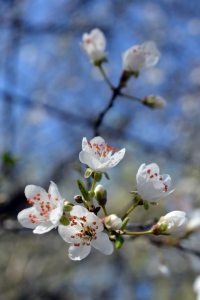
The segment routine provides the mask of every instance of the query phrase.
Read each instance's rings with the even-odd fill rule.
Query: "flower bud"
[[[117,230],[121,228],[122,224],[122,221],[116,214],[112,214],[106,217],[104,222],[106,227],[109,229]]]
[[[160,108],[162,108],[166,106],[166,100],[160,96],[152,95],[150,95],[142,99],[143,104],[148,106],[153,109]]]
[[[185,218],[186,213],[182,211],[172,211],[166,215],[160,218],[160,219],[157,224],[152,227],[153,233],[157,235],[160,234],[169,234],[180,231],[184,229],[188,221],[186,217]]]
[[[107,192],[102,185],[97,185],[95,189],[95,197],[99,205],[101,205],[101,206],[106,204],[107,202]]]
[[[74,198],[75,201],[80,204],[83,203],[82,196],[80,195],[75,195]]]

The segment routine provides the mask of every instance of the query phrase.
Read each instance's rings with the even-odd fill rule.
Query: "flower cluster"
[[[148,209],[147,204],[152,204],[160,199],[169,195],[174,190],[170,190],[171,183],[171,179],[168,174],[160,175],[159,167],[154,163],[141,165],[136,175],[137,187],[137,191],[130,192],[134,194],[134,203],[124,216],[119,217],[114,213],[108,215],[106,210],[107,196],[107,192],[102,185],[95,186],[101,179],[103,174],[108,178],[107,171],[118,164],[123,158],[125,154],[125,149],[120,150],[116,150],[113,155],[114,148],[105,143],[104,139],[98,136],[89,141],[84,137],[82,141],[82,150],[79,155],[80,161],[89,167],[86,178],[90,176],[93,178],[91,189],[88,191],[82,181],[77,180],[78,185],[81,195],[75,196],[75,200],[80,205],[75,205],[61,197],[56,184],[51,182],[48,192],[39,186],[31,185],[26,186],[25,193],[27,200],[31,207],[23,210],[18,214],[18,219],[22,226],[33,229],[33,233],[38,234],[43,234],[58,226],[58,231],[63,240],[71,244],[69,248],[69,258],[73,260],[80,260],[86,257],[90,252],[92,246],[106,255],[110,255],[114,251],[113,242],[117,248],[121,248],[123,244],[123,235],[153,234],[158,235],[170,234],[184,229],[187,223],[187,219],[184,212],[178,211],[171,212],[164,216],[147,232],[131,232],[127,231],[127,225],[129,220],[128,216],[137,206],[144,205],[145,209]],[[99,218],[98,214],[101,207],[106,217]],[[98,206],[95,207],[94,198],[96,198]]]

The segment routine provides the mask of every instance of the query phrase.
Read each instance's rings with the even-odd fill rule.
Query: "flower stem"
[[[98,65],[100,71],[106,82],[112,90],[113,88],[114,90],[114,87],[111,83],[106,74],[102,67],[101,63],[99,66]]]
[[[133,96],[123,93],[119,92],[121,93],[119,95],[126,98],[131,100],[135,100],[141,102],[142,102],[142,99],[138,98],[134,96]]]
[[[151,230],[147,231],[141,232],[125,232],[122,234],[127,235],[146,235],[151,234],[154,232]]]
[[[136,205],[131,206],[129,210],[126,212],[122,218],[122,222],[135,208],[136,208],[138,204],[134,204]]]
[[[95,186],[96,184],[96,180],[94,178],[93,180],[90,192],[94,193]]]
[[[101,205],[102,208],[104,212],[105,216],[109,216],[108,215],[105,205]]]

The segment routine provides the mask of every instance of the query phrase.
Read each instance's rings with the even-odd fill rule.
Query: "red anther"
[[[95,240],[98,238],[95,236],[92,238]]]
[[[96,229],[98,229],[98,226],[96,226]]]
[[[164,186],[163,192],[167,192],[168,188],[168,187],[165,183]]]
[[[85,245],[85,242],[83,242],[82,245]]]
[[[158,174],[156,173],[153,175],[158,176]]]
[[[164,179],[160,177],[159,180],[163,181],[162,180]]]
[[[96,225],[96,222],[91,223],[94,225]]]
[[[87,246],[90,246],[90,243],[86,243]]]
[[[51,198],[51,194],[48,194],[48,198],[50,199]]]
[[[29,218],[33,215],[31,214],[27,215],[29,216]]]
[[[40,198],[38,196],[37,200],[40,201]]]
[[[32,198],[35,200],[38,198],[35,196]]]
[[[38,223],[40,221],[36,220],[35,219],[35,223]]]
[[[40,193],[37,193],[39,194],[35,195],[39,197],[40,195]]]
[[[71,238],[75,238],[75,236],[71,236]]]
[[[134,51],[132,52],[137,53],[137,50],[135,49],[132,50]]]
[[[74,244],[74,246],[80,246],[80,243],[76,243],[78,244]]]
[[[155,176],[153,175],[152,175],[148,178],[153,178]]]
[[[56,201],[58,201],[58,198],[55,198]]]
[[[151,172],[150,168],[149,170],[148,168],[147,173],[150,174]]]

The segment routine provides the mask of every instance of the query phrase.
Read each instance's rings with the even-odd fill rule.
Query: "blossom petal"
[[[60,219],[63,214],[63,210],[59,207],[58,207],[54,209],[50,212],[49,218],[51,222],[55,225],[57,225]]]
[[[102,232],[104,228],[103,225],[98,217],[93,213],[88,213],[87,218],[87,222],[88,224],[92,224],[95,225],[96,230],[97,234],[98,232]]]
[[[90,34],[92,38],[93,41],[98,49],[99,50],[104,51],[104,50],[106,47],[106,40],[104,35],[102,31],[97,28],[93,28],[95,29],[91,30]]]
[[[37,223],[32,223],[30,220],[29,216],[30,214],[35,215],[36,215],[37,219],[39,217],[39,213],[35,207],[36,206],[32,206],[32,207],[25,209],[20,212],[17,217],[20,224],[25,227],[28,228],[34,229],[35,228],[40,224]]]
[[[34,229],[33,233],[38,234],[42,234],[48,232],[54,228],[56,227],[50,222],[52,221],[48,221],[43,223],[42,223]]]
[[[85,151],[89,152],[89,147],[88,142],[86,137],[85,136],[82,140],[82,150]]]
[[[160,171],[158,165],[155,163],[150,163],[152,164],[148,164],[146,167],[146,171],[150,170],[152,172],[149,174],[157,174],[157,177],[159,175]]]
[[[49,200],[54,202],[57,203],[59,203],[56,201],[60,201],[63,200],[59,192],[57,185],[56,185],[52,180],[48,191],[49,197],[47,198],[51,198]]]
[[[78,218],[85,216],[87,216],[89,212],[86,208],[80,205],[74,205],[71,211],[70,210],[70,215],[73,216],[80,217]]]
[[[80,246],[74,246],[74,244],[69,247],[69,253],[68,255],[71,260],[81,260],[88,256],[89,252],[90,254],[91,248],[91,243],[90,245],[86,245],[80,244]]]
[[[38,199],[40,199],[45,202],[49,200],[47,192],[42,187],[33,185],[27,185],[25,188],[25,195],[27,198],[28,199],[32,199],[30,200],[34,202],[37,203]]]
[[[110,241],[108,235],[105,233],[101,232],[97,234],[97,238],[96,240],[92,240],[91,242],[92,246],[102,252],[103,254],[108,255],[112,254],[112,253],[114,249],[112,242]]]
[[[80,232],[73,226],[69,226],[71,225],[67,226],[59,225],[58,227],[58,231],[60,235],[63,239],[64,240],[69,243],[75,243],[80,241],[80,237],[76,236],[77,232],[78,233]]]
[[[85,151],[81,151],[79,154],[79,160],[83,163],[89,166],[92,170],[97,171],[101,169],[101,163],[91,154]]]

